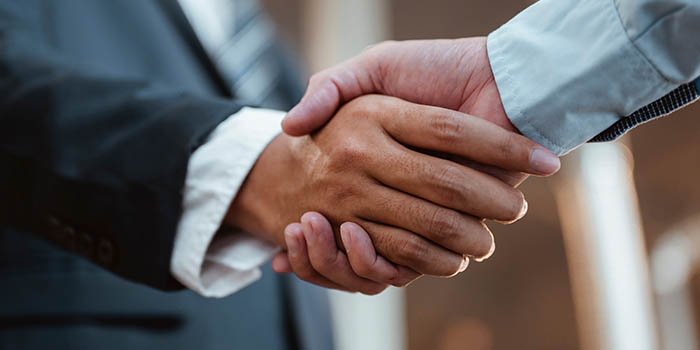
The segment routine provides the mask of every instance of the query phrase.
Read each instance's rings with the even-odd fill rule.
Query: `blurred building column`
[[[388,0],[305,0],[305,8],[303,21],[304,45],[310,68],[314,72],[324,69],[360,53],[366,47],[389,38],[390,17]],[[369,297],[339,292],[330,292],[331,307],[333,314],[336,350],[401,350],[406,348],[405,323],[405,297],[403,289],[391,288],[377,296]]]
[[[700,227],[700,216],[695,216],[671,228],[655,241],[651,255],[651,269],[659,316],[661,336],[661,342],[664,350],[694,350],[699,348],[697,339],[692,290],[692,278],[694,274],[700,267]]]
[[[366,47],[389,38],[391,20],[389,4],[388,0],[305,0],[305,7],[303,23],[304,43],[311,70],[315,72],[333,65],[358,54]]]
[[[646,250],[634,183],[631,152],[620,142],[601,144],[588,144],[566,158],[561,173],[554,182],[555,196],[562,226],[571,280],[577,320],[583,349],[632,349],[641,350],[658,348],[657,329],[653,308]]]

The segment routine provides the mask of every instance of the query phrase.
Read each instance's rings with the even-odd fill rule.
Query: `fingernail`
[[[532,152],[530,156],[530,165],[533,170],[538,173],[544,175],[548,175],[552,174],[556,172],[560,169],[561,164],[559,158],[555,154],[548,150],[540,147],[536,147]]]
[[[274,272],[275,271],[277,273],[281,273],[282,267],[279,265],[281,264],[277,259],[273,259],[271,262],[271,266]]]
[[[459,269],[459,273],[460,273],[466,270],[469,264],[469,258],[465,256],[466,257],[464,257]]]
[[[287,247],[290,252],[294,252],[298,251],[299,247],[299,243],[295,234],[291,229],[285,229],[285,241],[287,245]]]
[[[308,245],[313,245],[315,240],[315,232],[312,225],[311,220],[302,217],[302,222],[303,234],[306,241]]]
[[[288,112],[285,116],[281,122],[281,126],[283,131],[293,136],[298,136],[298,130],[295,130],[296,119],[298,119],[298,104]]]
[[[527,200],[524,200],[524,203],[522,208],[520,212],[517,217],[516,221],[519,220],[525,216],[528,210],[529,205],[528,204]]]
[[[298,109],[297,106],[294,106],[285,116],[282,121],[282,125],[289,122],[289,120],[293,120],[295,117],[296,110]]]
[[[352,235],[349,231],[347,223],[340,226],[340,233],[342,242],[346,252],[348,253],[350,252],[350,248],[352,244]]]

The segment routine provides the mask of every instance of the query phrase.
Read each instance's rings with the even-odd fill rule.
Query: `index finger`
[[[442,108],[415,104],[397,99],[400,103],[401,112],[397,115],[385,114],[386,118],[381,118],[381,124],[389,134],[401,143],[415,147],[461,156],[480,163],[496,166],[503,169],[517,171],[535,175],[550,175],[559,170],[560,162],[556,155],[542,146],[523,136],[506,130],[492,123],[473,116]]]

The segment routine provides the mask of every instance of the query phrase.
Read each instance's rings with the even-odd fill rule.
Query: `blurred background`
[[[668,117],[642,126],[616,144],[586,146],[564,158],[563,172],[550,179],[532,178],[521,187],[530,203],[529,214],[514,226],[492,225],[498,247],[494,256],[484,264],[473,263],[466,272],[452,279],[423,278],[404,290],[391,289],[375,299],[338,293],[332,295],[339,349],[655,349],[697,349],[695,315],[699,309],[694,303],[700,290],[695,268],[700,226],[700,187],[695,183],[700,171],[700,142],[696,134],[700,124],[700,103]],[[282,35],[311,73],[354,55],[368,45],[386,39],[404,40],[409,39],[451,38],[486,35],[533,2],[524,0],[449,0],[431,1],[409,0],[268,0],[264,2]]]

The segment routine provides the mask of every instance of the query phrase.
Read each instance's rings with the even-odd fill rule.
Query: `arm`
[[[312,137],[294,138],[281,134],[263,152],[238,194],[227,222],[250,232],[268,233],[269,239],[283,246],[286,241],[293,256],[294,247],[289,238],[298,238],[299,232],[288,232],[283,238],[280,234],[285,223],[295,221],[303,212],[319,208],[335,228],[348,221],[357,222],[366,230],[379,253],[388,260],[421,273],[449,276],[464,268],[464,255],[482,259],[490,255],[493,247],[491,235],[481,221],[463,213],[509,221],[522,215],[523,205],[510,206],[519,201],[518,196],[512,197],[513,189],[491,177],[486,177],[458,164],[411,151],[405,145],[441,152],[455,152],[507,168],[531,169],[530,156],[536,149],[548,153],[524,138],[472,117],[442,109],[415,105],[387,97],[366,96],[344,106],[330,123]],[[307,263],[337,285],[365,286],[356,289],[370,294],[377,291],[376,286],[348,281],[346,276],[330,276],[329,271],[350,271],[350,265],[355,269],[351,250],[349,264],[343,253],[334,251],[335,242],[343,241],[345,247],[354,246],[335,231],[335,236],[320,238],[308,232],[318,229],[314,219],[305,215],[302,219],[305,241],[309,244]],[[386,266],[389,273],[382,276],[391,280],[391,266]],[[401,284],[402,279],[394,278],[393,283]],[[302,278],[313,281],[309,276],[300,274]],[[315,252],[313,247],[326,247]]]
[[[172,286],[169,272],[171,251],[183,200],[181,193],[193,149],[198,149],[216,125],[238,109],[235,103],[181,93],[166,87],[112,77],[93,67],[75,67],[53,52],[28,46],[32,37],[5,32],[7,49],[0,57],[4,77],[0,105],[3,120],[1,155],[10,170],[3,173],[2,190],[6,195],[1,213],[3,222],[43,236],[61,246],[81,253],[124,277],[161,288]],[[355,193],[370,195],[371,189],[354,180],[368,181],[369,161],[379,161],[385,154],[374,152],[372,157],[357,157],[356,151],[367,151],[369,144],[353,143],[337,125],[321,143],[327,147],[338,147],[330,159],[335,167],[346,165],[343,159],[357,161],[358,171],[345,178],[345,172],[317,172],[316,158],[310,156],[316,142],[308,139],[292,142],[289,138],[279,137],[268,146],[239,192],[225,222],[283,245],[282,225],[299,217],[304,211],[319,207],[333,209],[336,220],[356,220],[361,212],[386,216],[374,218],[377,223],[396,219],[384,201],[354,207],[337,205],[337,195],[352,194],[341,190],[353,184]],[[402,230],[403,236],[386,235],[379,226],[369,233],[384,234],[382,252],[423,272],[445,275],[456,273],[464,263],[464,257]],[[486,228],[477,220],[445,210],[441,216],[428,215],[432,206],[418,197],[434,195],[433,190],[415,196],[416,212],[424,217],[425,221],[400,223],[425,236],[432,234],[428,225],[448,215],[458,221],[437,224],[457,235],[442,242],[472,256],[482,257],[490,253],[492,238]],[[484,176],[445,164],[445,174],[469,178],[468,184],[480,184],[503,197],[499,202],[491,198],[469,202],[475,214],[505,220],[515,219],[522,213],[522,195]],[[517,158],[513,153],[492,154],[493,160],[502,165],[507,163],[521,171],[531,171],[528,156],[535,146],[520,139]],[[419,181],[425,158],[401,148],[401,153],[417,161],[414,172],[397,171],[405,164],[397,163],[386,175],[407,174],[405,178],[387,178],[395,186],[407,186],[406,180]],[[452,182],[441,185],[453,201],[470,189],[457,187]],[[366,106],[346,115],[377,117],[382,113]],[[382,187],[388,199],[397,200],[404,192]],[[437,133],[451,131],[448,124],[429,125]],[[76,244],[76,235],[90,246],[91,242],[98,248],[82,250],[84,246]],[[422,112],[437,116],[450,113],[429,109]],[[342,189],[331,193],[323,191],[332,184]],[[448,203],[467,212],[462,202]],[[499,140],[517,141],[502,133]],[[390,124],[400,135],[401,125]],[[471,223],[468,229],[455,223]],[[413,135],[413,142],[424,140]],[[380,132],[386,142],[392,141]],[[432,162],[443,163],[437,157]],[[414,113],[418,107],[409,106]]]
[[[240,107],[234,102],[189,94],[171,87],[154,85],[144,81],[111,76],[98,67],[76,66],[46,46],[21,24],[3,21],[0,30],[3,48],[0,54],[0,162],[4,168],[0,175],[0,220],[4,223],[36,234],[64,248],[74,251],[124,277],[160,288],[170,288],[176,285],[170,276],[170,259],[175,231],[182,211],[182,189],[190,155],[216,126]]]
[[[284,118],[283,129],[292,136],[307,133],[323,124],[340,104],[361,94],[378,93],[399,97],[413,102],[460,110],[492,121],[506,128],[517,129],[526,136],[561,155],[610,128],[596,140],[613,139],[639,123],[669,112],[697,98],[697,84],[687,84],[700,77],[700,42],[697,38],[700,12],[700,4],[692,0],[651,0],[637,1],[587,0],[544,0],[536,3],[489,36],[488,51],[481,38],[381,43],[346,62],[316,74],[310,81],[305,98]],[[626,118],[646,106],[655,112]],[[420,89],[425,82],[436,88]]]
[[[559,153],[565,153],[594,137],[600,141],[613,140],[637,124],[668,113],[697,99],[697,85],[690,83],[700,76],[700,40],[697,35],[700,30],[700,3],[692,0],[673,0],[615,1],[601,0],[577,1],[542,0],[528,8],[489,36],[488,51],[491,65],[506,112],[512,123],[525,135]]]
[[[511,130],[517,126],[523,134],[559,153],[566,153],[586,140],[607,141],[614,139],[638,124],[669,113],[698,98],[698,69],[698,3],[691,1],[621,1],[541,1],[489,36],[489,54],[479,38],[454,40],[394,42],[383,43],[348,61],[314,75],[303,99],[285,118],[282,128],[291,135],[305,134],[322,125],[342,103],[365,93],[380,93],[400,97],[417,103],[430,104],[472,113]],[[277,259],[277,270],[287,272],[293,270],[282,253]],[[437,89],[419,89],[426,81]],[[496,170],[504,178],[513,176]],[[367,246],[365,252],[372,254],[374,249]]]
[[[279,124],[284,112],[246,107],[224,121],[210,134],[205,143],[192,154],[188,165],[183,194],[183,213],[177,227],[171,263],[171,270],[175,278],[189,288],[206,297],[223,297],[235,292],[257,280],[261,274],[259,267],[278,251],[279,247],[250,233],[223,226],[224,218],[232,202],[254,164],[267,145],[281,131]]]

